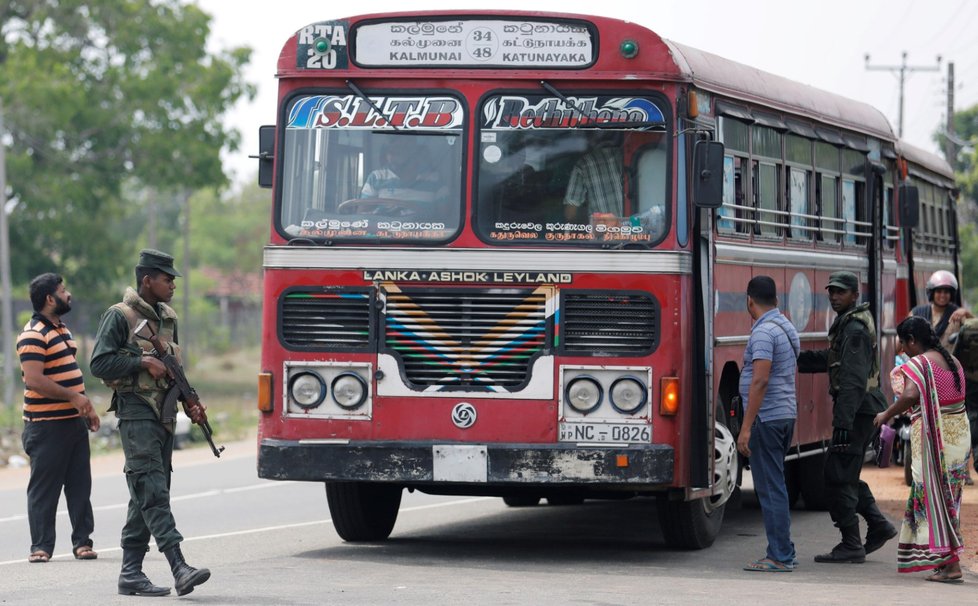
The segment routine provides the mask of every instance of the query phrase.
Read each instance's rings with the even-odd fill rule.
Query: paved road
[[[721,536],[712,548],[701,551],[672,551],[663,546],[651,501],[593,502],[567,507],[508,508],[498,499],[442,497],[406,493],[397,525],[388,542],[356,545],[342,543],[331,526],[322,485],[266,481],[255,478],[254,443],[229,444],[228,457],[215,461],[206,449],[177,453],[173,492],[178,526],[187,538],[183,549],[190,563],[212,569],[212,579],[182,600],[208,604],[504,605],[649,604],[759,604],[920,603],[974,604],[978,578],[971,574],[963,587],[926,584],[919,576],[895,574],[893,543],[861,565],[814,565],[812,556],[832,545],[835,536],[826,513],[795,511],[793,531],[802,564],[797,571],[785,575],[741,572],[740,565],[763,554],[764,541],[759,512],[748,493],[742,506],[730,508]],[[71,558],[66,515],[59,515],[59,542],[53,562],[42,565],[25,562],[29,541],[25,519],[24,471],[0,470],[0,604],[132,604],[134,600],[114,592],[121,558],[117,545],[127,497],[117,456],[95,461],[96,548],[101,554],[97,561],[81,562]],[[163,556],[153,550],[147,557],[146,573],[158,584],[172,584]]]

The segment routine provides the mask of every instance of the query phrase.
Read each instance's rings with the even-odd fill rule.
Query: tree
[[[131,219],[143,212],[124,195],[124,188],[190,192],[199,187],[225,185],[219,151],[238,147],[239,134],[222,123],[222,114],[242,96],[253,97],[255,88],[243,80],[242,71],[252,52],[244,46],[211,54],[205,50],[211,19],[197,7],[175,0],[8,0],[0,5],[0,91],[9,133],[8,170],[9,191],[19,204],[10,218],[14,277],[20,283],[45,270],[65,274],[77,296],[104,303],[119,296],[114,286],[130,270],[140,238],[131,228]]]
[[[191,225],[191,236],[194,246],[192,262],[193,266],[209,266],[232,273],[253,273],[261,271],[263,247],[268,238],[271,197],[269,190],[260,188],[256,178],[252,184],[247,185],[230,197],[223,199],[212,190],[199,192],[192,198],[193,218]]]

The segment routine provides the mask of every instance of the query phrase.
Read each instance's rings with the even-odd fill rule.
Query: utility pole
[[[0,101],[0,284],[2,304],[0,323],[2,327],[2,354],[4,362],[3,369],[3,390],[2,395],[4,405],[13,408],[14,366],[13,368],[14,337],[13,333],[11,273],[9,242],[9,231],[6,207],[7,199],[6,190],[5,149],[2,99]]]
[[[945,147],[945,157],[948,163],[954,168],[956,167],[955,137],[954,116],[954,63],[952,60],[948,65],[947,90],[947,106],[946,125],[944,141]]]
[[[899,83],[899,103],[898,126],[898,136],[903,138],[904,108],[904,89],[907,72],[924,71],[940,71],[941,56],[937,56],[937,66],[913,66],[907,65],[907,52],[903,50],[901,66],[870,66],[870,54],[865,54],[865,66],[868,71],[888,71],[898,73]]]

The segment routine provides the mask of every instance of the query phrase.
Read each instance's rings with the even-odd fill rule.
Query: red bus
[[[262,127],[259,181],[274,190],[271,237],[264,253],[264,304],[258,472],[264,478],[323,482],[336,531],[347,541],[384,539],[394,527],[403,488],[438,494],[499,496],[510,506],[579,502],[587,498],[654,497],[668,545],[699,549],[712,543],[720,530],[724,507],[739,482],[737,376],[750,324],[744,291],[752,274],[771,274],[805,347],[824,347],[832,317],[823,288],[831,271],[858,271],[882,329],[885,351],[913,290],[907,257],[918,206],[908,179],[922,174],[937,195],[950,189],[947,167],[899,146],[884,116],[871,107],[660,38],[640,25],[606,18],[530,12],[451,11],[360,16],[309,24],[287,41],[278,61],[279,105],[276,127]],[[793,489],[814,506],[821,497],[821,472],[814,473],[832,433],[826,379],[800,376],[799,421],[789,468]]]

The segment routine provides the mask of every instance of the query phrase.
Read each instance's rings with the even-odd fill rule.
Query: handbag
[[[896,432],[893,428],[888,425],[882,425],[879,430],[873,441],[873,446],[875,453],[875,460],[878,467],[883,468],[889,467],[891,463],[893,445],[895,440]]]

